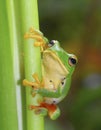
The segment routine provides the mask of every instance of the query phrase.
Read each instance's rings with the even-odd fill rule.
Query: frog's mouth
[[[48,70],[54,71],[60,74],[65,76],[66,75],[69,73],[68,71],[62,62],[56,54],[55,52],[49,50],[45,50],[43,54],[43,63],[46,68],[48,68]]]

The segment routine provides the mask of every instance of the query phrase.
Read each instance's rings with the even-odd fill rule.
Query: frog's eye
[[[74,57],[75,56],[69,58],[69,65],[72,66],[76,65],[77,64],[77,60],[76,56]]]
[[[51,40],[49,43],[49,47],[52,47],[56,42],[56,40]]]

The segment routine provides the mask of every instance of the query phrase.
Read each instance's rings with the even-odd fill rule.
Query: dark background
[[[46,130],[97,130],[101,130],[101,1],[99,0],[75,0],[77,1],[71,0],[39,0],[39,13],[40,29],[48,39],[55,39],[59,41],[60,41],[62,47],[69,53],[74,53],[78,58],[78,63],[74,74],[73,75],[71,88],[68,95],[67,96],[59,105],[61,110],[61,116],[56,121],[52,121],[48,118],[46,118],[47,120],[45,124],[46,124]]]

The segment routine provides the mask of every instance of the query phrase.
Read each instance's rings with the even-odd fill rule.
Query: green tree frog
[[[44,112],[48,113],[51,119],[55,120],[60,114],[60,110],[57,105],[59,102],[63,100],[68,93],[70,87],[71,81],[71,77],[75,68],[76,62],[77,64],[77,59],[75,55],[71,54],[69,54],[62,48],[61,48],[60,44],[57,40],[53,40],[49,41],[40,31],[37,31],[32,28],[31,28],[29,33],[25,34],[25,38],[32,38],[35,40],[34,45],[35,46],[39,46],[41,47],[42,55],[42,81],[40,81],[37,74],[34,74],[33,76],[35,80],[35,82],[31,82],[25,79],[23,80],[23,84],[26,86],[31,86],[32,88],[32,95],[40,94],[43,98],[43,100],[38,106],[32,105],[31,104],[30,108],[35,110],[36,111],[40,110],[41,112],[45,111]]]

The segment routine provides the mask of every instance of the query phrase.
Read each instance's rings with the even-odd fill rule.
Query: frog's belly
[[[47,98],[46,96],[45,101],[46,103],[51,104],[58,104],[63,98],[64,97],[54,98]]]

